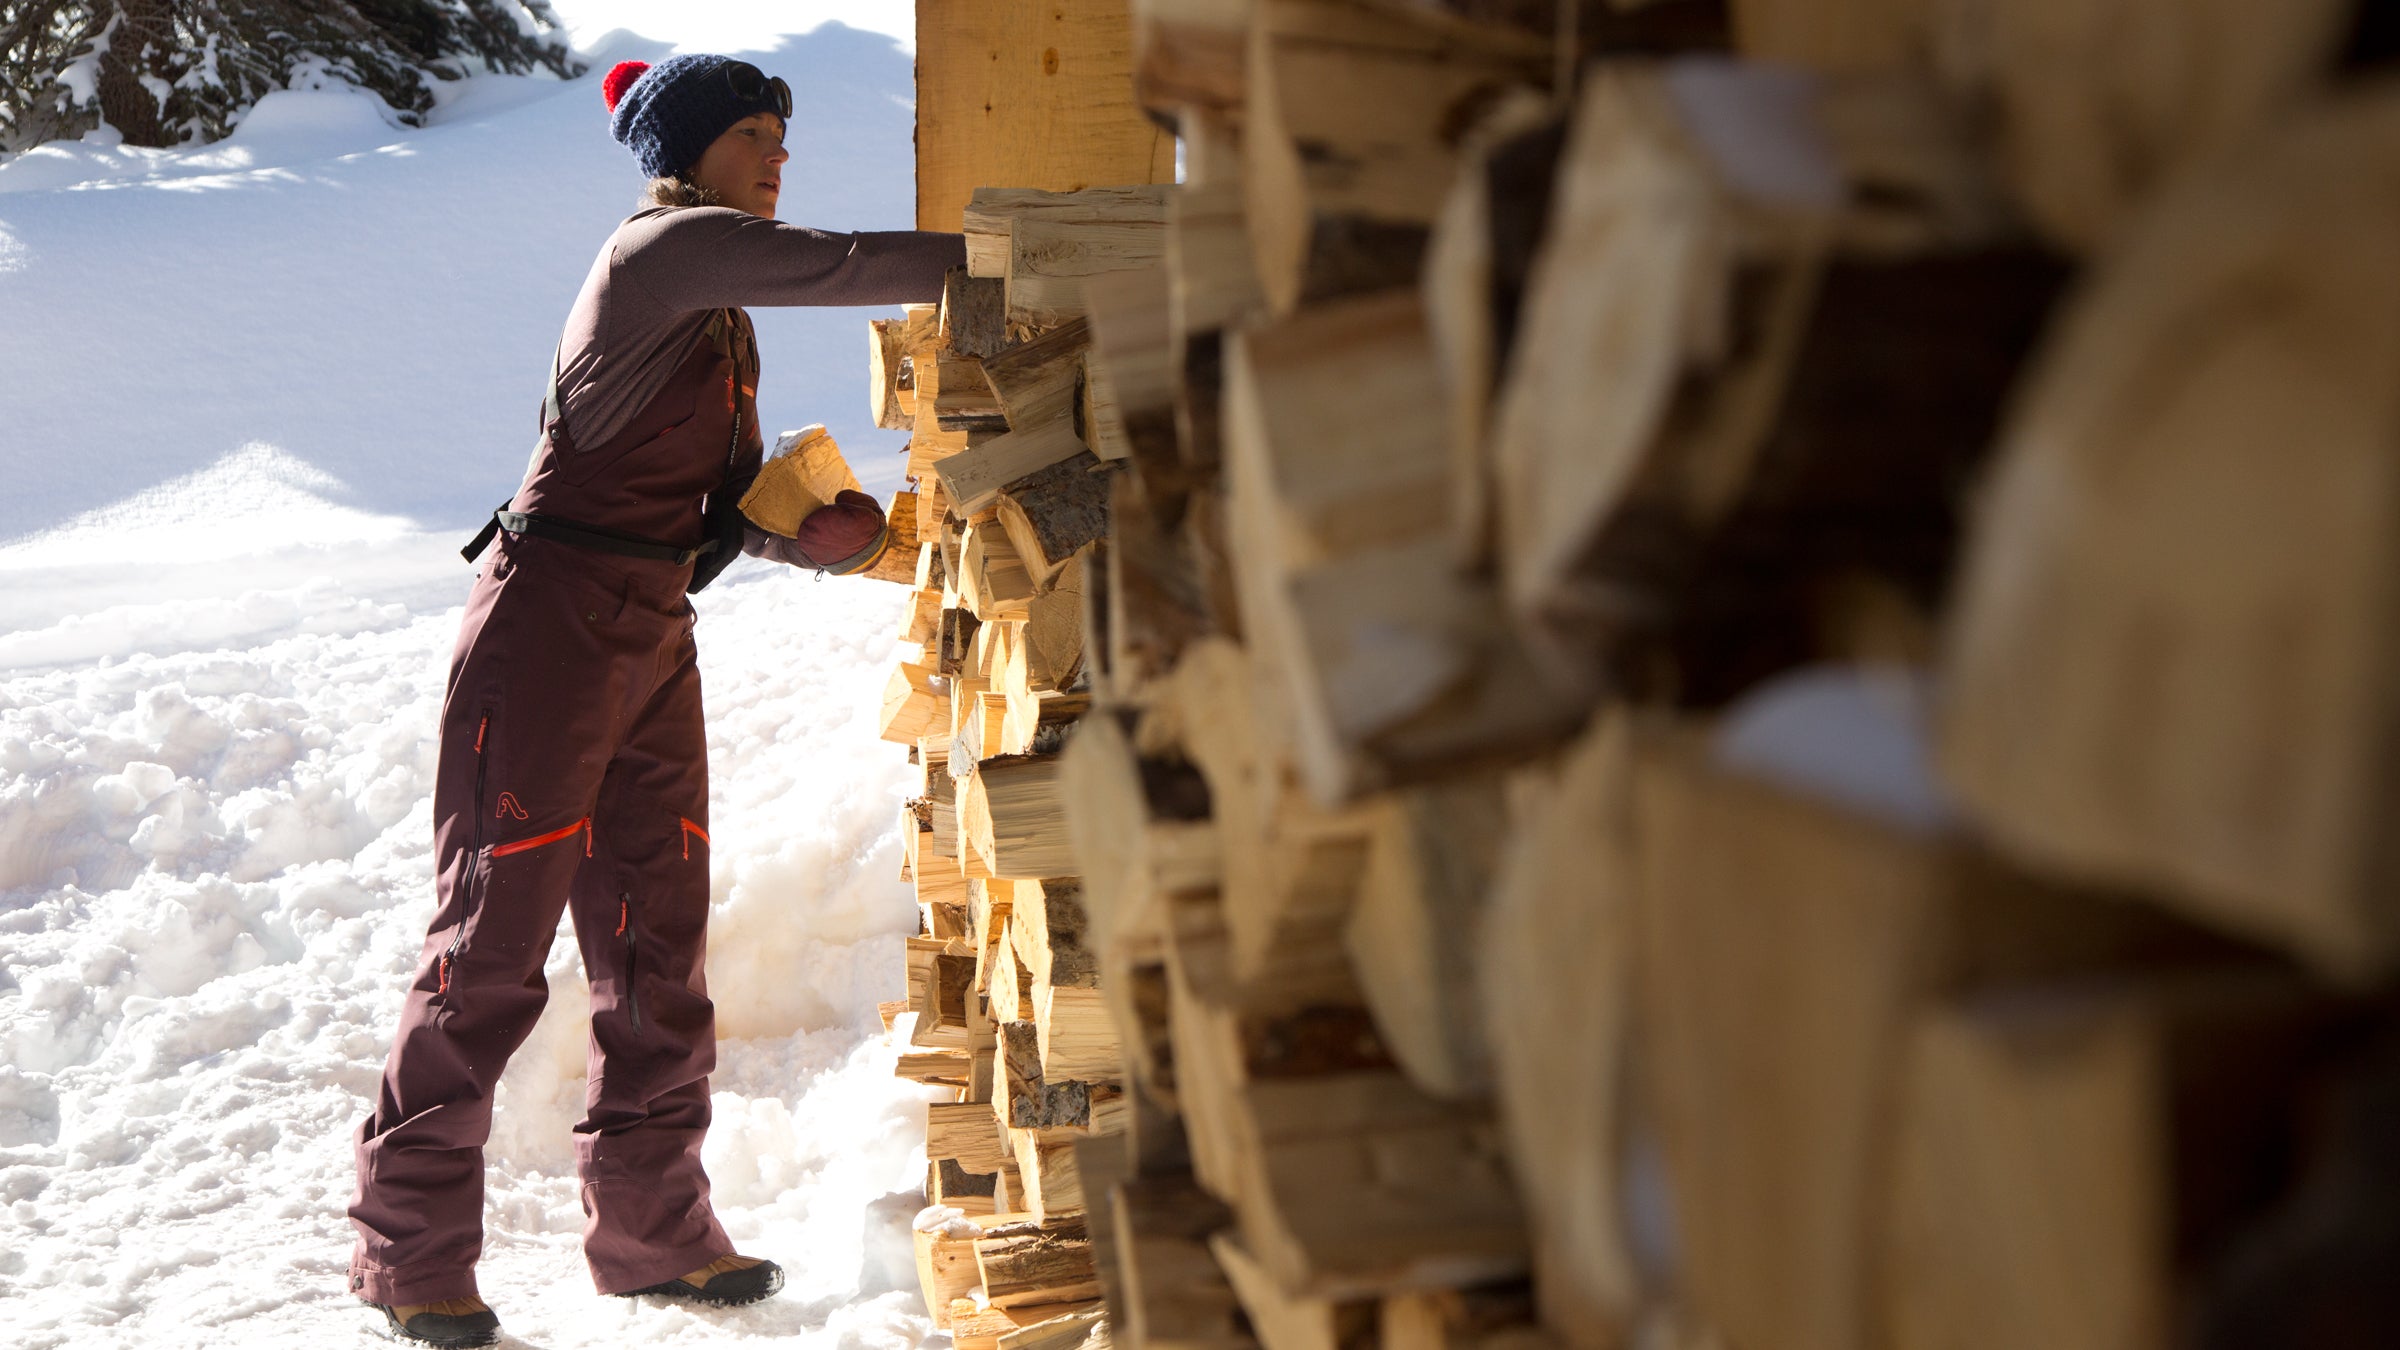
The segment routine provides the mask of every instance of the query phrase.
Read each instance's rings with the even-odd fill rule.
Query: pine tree
[[[5,0],[0,3],[0,157],[55,139],[77,137],[105,123],[132,145],[164,146],[221,139],[265,93],[345,82],[376,94],[414,126],[433,105],[433,81],[482,72],[579,74],[548,0]]]

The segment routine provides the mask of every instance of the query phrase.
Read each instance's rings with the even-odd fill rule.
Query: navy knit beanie
[[[735,123],[754,113],[777,113],[773,92],[763,89],[750,100],[738,98],[724,72],[732,59],[716,55],[687,53],[650,66],[640,62],[622,62],[605,76],[601,92],[611,111],[611,136],[632,151],[645,174],[653,179],[675,175],[695,164],[713,141]]]

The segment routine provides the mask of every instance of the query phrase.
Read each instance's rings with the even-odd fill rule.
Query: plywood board
[[[917,7],[917,227],[928,230],[959,231],[970,194],[976,187],[997,186],[1064,191],[1174,179],[1174,137],[1147,119],[1133,99],[1130,25],[1123,0],[919,0]]]

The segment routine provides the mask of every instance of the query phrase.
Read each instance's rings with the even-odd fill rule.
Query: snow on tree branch
[[[337,80],[377,94],[405,124],[417,125],[433,104],[433,82],[484,72],[581,74],[548,0],[15,0],[0,9],[0,157],[107,126],[133,145],[164,146],[220,139],[264,94]]]

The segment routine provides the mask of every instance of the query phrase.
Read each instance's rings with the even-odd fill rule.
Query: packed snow
[[[367,1108],[432,904],[430,794],[443,678],[470,573],[455,548],[523,471],[551,345],[592,254],[639,189],[629,156],[607,139],[596,76],[610,61],[686,50],[735,51],[790,79],[797,97],[785,215],[835,228],[905,228],[910,212],[910,4],[733,0],[702,6],[556,0],[594,74],[574,82],[493,76],[449,87],[426,129],[401,128],[377,102],[328,82],[269,97],[225,143],[168,151],[129,149],[105,134],[0,163],[0,782],[0,1329],[15,1350],[243,1345],[253,1350],[375,1343],[377,1320],[346,1291],[352,1132]],[[893,827],[906,766],[871,724],[902,612],[898,588],[811,578],[745,561],[698,599],[713,790],[711,981],[722,1036],[707,1161],[721,1218],[740,1245],[791,1270],[786,1294],[752,1308],[713,1311],[594,1295],[581,1259],[570,1128],[582,1111],[586,992],[570,932],[552,948],[549,1010],[501,1083],[489,1170],[482,1283],[515,1347],[793,1345],[910,1350],[934,1335],[915,1300],[909,1242],[923,1171],[920,1090],[890,1073],[898,1049],[873,1007],[900,989],[900,936],[915,930]],[[769,427],[827,422],[872,488],[897,484],[897,437],[865,422],[863,311],[758,311]]]

